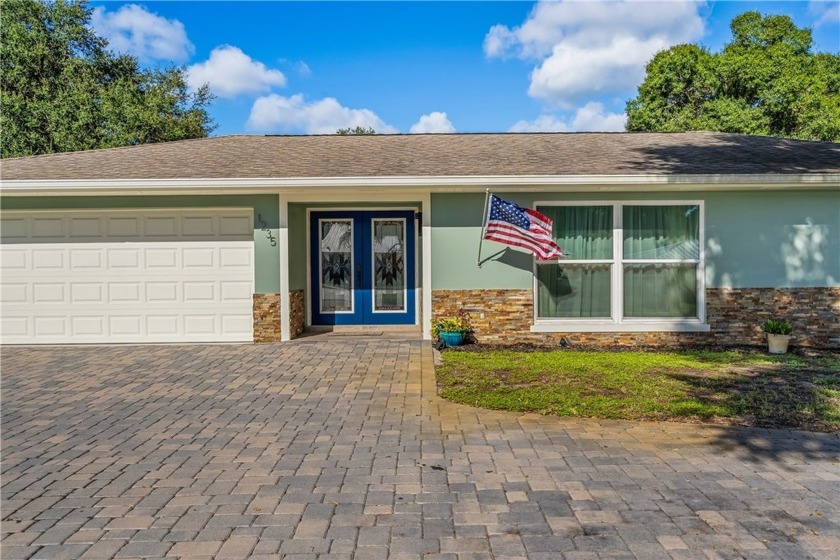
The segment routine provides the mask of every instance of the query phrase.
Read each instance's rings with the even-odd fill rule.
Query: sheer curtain
[[[624,291],[624,317],[697,317],[697,297],[696,272],[699,261],[699,207],[695,205],[673,206],[627,206],[623,207]],[[665,260],[682,262],[656,262]],[[626,260],[643,261],[630,263]]]
[[[554,221],[553,231],[556,241],[570,257],[559,264],[541,264],[537,266],[538,294],[538,316],[547,318],[558,317],[611,317],[611,272],[609,264],[587,263],[577,261],[613,259],[613,206],[550,206],[537,209]]]

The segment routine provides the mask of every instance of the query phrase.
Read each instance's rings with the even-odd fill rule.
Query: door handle
[[[361,285],[362,273],[362,269],[361,264],[356,264],[356,269],[357,287]]]

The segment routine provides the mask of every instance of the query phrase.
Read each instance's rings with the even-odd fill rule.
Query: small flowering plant
[[[455,317],[440,319],[433,321],[432,330],[432,335],[435,339],[439,338],[440,332],[468,334],[472,328],[470,314],[465,309],[460,309]]]

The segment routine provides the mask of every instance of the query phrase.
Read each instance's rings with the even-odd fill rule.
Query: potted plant
[[[767,335],[769,353],[774,354],[783,354],[787,352],[789,343],[793,329],[791,323],[784,319],[771,319],[766,320],[761,327]]]
[[[439,341],[443,347],[459,346],[464,342],[471,329],[470,314],[462,308],[455,317],[440,319],[433,322],[432,329],[432,334],[433,338]]]

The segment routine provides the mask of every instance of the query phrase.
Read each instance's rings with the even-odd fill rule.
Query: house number
[[[269,241],[271,246],[274,247],[277,245],[277,242],[271,231],[267,226],[267,224],[259,213],[257,217],[261,230],[266,233],[266,237]]]

